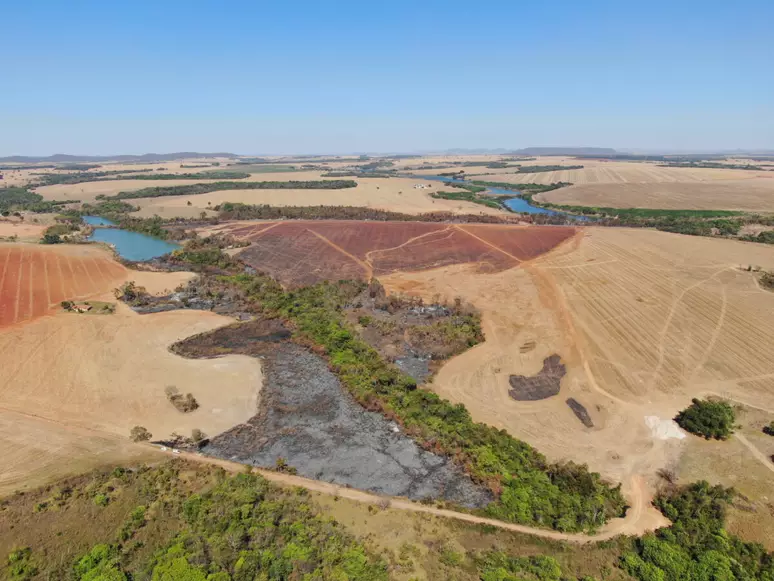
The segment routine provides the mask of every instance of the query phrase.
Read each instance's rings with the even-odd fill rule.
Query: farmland
[[[108,292],[127,276],[125,269],[96,248],[86,247],[49,248],[38,246],[16,245],[0,245],[0,328],[18,323],[35,319],[50,313],[63,300],[87,299]]]
[[[496,272],[511,268],[552,248],[574,235],[575,229],[561,227],[549,228],[471,224],[455,225],[415,222],[386,222],[382,223],[325,221],[294,221],[290,222],[268,222],[226,225],[216,230],[253,243],[239,255],[245,262],[271,274],[284,283],[295,286],[310,284],[323,279],[336,280],[346,278],[365,280],[392,272],[430,269],[452,264],[473,263],[480,272]]]
[[[553,460],[570,459],[587,462],[594,469],[634,490],[633,477],[647,475],[653,487],[655,470],[675,463],[683,450],[682,442],[666,429],[670,419],[694,397],[710,393],[774,409],[774,398],[769,386],[774,360],[774,296],[758,287],[754,274],[739,268],[751,264],[769,268],[774,262],[773,249],[737,242],[688,237],[651,231],[615,229],[586,229],[580,238],[515,269],[485,274],[463,264],[423,272],[397,273],[380,278],[388,290],[429,297],[459,295],[481,310],[485,342],[449,361],[432,382],[437,394],[467,406],[475,419],[502,428],[537,447]],[[536,376],[547,357],[557,353],[567,369],[559,395],[539,401],[516,402],[508,395],[510,375]],[[571,396],[587,409],[595,427],[584,427],[565,402]],[[650,426],[645,417],[656,418]]]
[[[260,364],[248,358],[231,356],[214,361],[187,361],[168,352],[167,347],[179,339],[223,325],[228,319],[211,313],[179,312],[140,316],[121,304],[115,314],[92,317],[60,312],[57,301],[78,298],[113,299],[112,289],[127,279],[133,279],[153,293],[168,292],[192,276],[187,273],[131,272],[113,260],[107,252],[96,247],[59,245],[52,247],[6,244],[0,245],[0,274],[4,270],[0,335],[0,363],[4,371],[0,380],[0,453],[6,461],[0,476],[0,494],[112,462],[134,461],[149,454],[128,442],[129,428],[140,423],[161,438],[175,431],[189,434],[194,427],[211,434],[222,431],[251,416],[261,383]],[[164,389],[171,384],[195,395],[201,407],[191,414],[181,414],[167,402]]]

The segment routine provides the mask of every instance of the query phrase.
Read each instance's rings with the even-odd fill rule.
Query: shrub
[[[152,438],[152,434],[145,428],[139,425],[133,427],[130,431],[130,437],[133,442],[141,442],[148,441]]]
[[[676,416],[675,420],[684,430],[707,439],[714,439],[725,440],[733,433],[735,417],[734,410],[727,402],[719,401],[701,400],[694,398],[691,405]]]
[[[774,421],[772,421],[772,422],[763,428],[763,432],[768,435],[773,436],[774,436]]]

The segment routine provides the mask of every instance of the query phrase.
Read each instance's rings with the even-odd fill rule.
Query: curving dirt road
[[[641,477],[633,477],[629,500],[632,504],[625,517],[611,521],[596,534],[577,533],[573,534],[515,524],[461,512],[438,508],[399,498],[381,496],[355,489],[343,487],[334,484],[252,467],[252,471],[272,482],[285,486],[295,486],[319,493],[336,496],[362,503],[381,505],[388,503],[390,508],[422,513],[459,520],[475,524],[482,524],[516,532],[556,540],[582,544],[603,541],[622,534],[638,535],[661,526],[669,526],[667,519],[656,522],[643,510],[648,498],[645,482]],[[198,454],[167,450],[167,455],[171,455],[195,462],[217,466],[234,473],[244,472],[249,466]]]

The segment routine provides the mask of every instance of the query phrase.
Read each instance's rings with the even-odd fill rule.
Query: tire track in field
[[[523,260],[508,252],[503,249],[468,231],[461,226],[456,224],[452,226],[459,230],[486,245],[511,258],[515,260],[519,264],[523,262]]]
[[[367,279],[370,281],[373,277],[373,268],[354,255],[350,253],[343,248],[334,243],[324,236],[308,228],[306,230],[333,248],[351,259],[364,269],[366,271]]]
[[[700,287],[728,269],[728,267],[724,267],[711,275],[685,288],[673,301],[660,334],[658,363],[652,373],[645,390],[649,393],[653,388],[655,383],[665,363],[666,357],[666,339],[673,320],[676,314],[678,308],[687,294],[694,289]]]
[[[11,256],[13,249],[12,247],[8,247],[4,258],[3,263],[2,275],[0,275],[0,298],[2,298],[1,294],[2,294],[9,264],[11,260]],[[0,302],[0,326],[5,322],[4,313],[5,315],[5,308],[7,308],[7,304]]]
[[[14,311],[14,316],[13,321],[14,325],[18,320],[19,312],[19,303],[21,292],[21,284],[23,268],[24,252],[24,248],[22,248],[20,253],[19,266],[16,288],[15,296]]]
[[[454,225],[450,225],[442,229],[433,230],[411,238],[399,245],[394,247],[382,249],[377,249],[369,251],[365,254],[365,261],[372,266],[371,256],[376,253],[380,253],[391,252],[402,248],[418,240],[432,235],[450,231]]]
[[[44,275],[45,283],[45,288],[47,300],[47,307],[50,308],[53,306],[51,295],[50,282],[48,270],[48,259],[51,257],[48,255],[43,256]]]

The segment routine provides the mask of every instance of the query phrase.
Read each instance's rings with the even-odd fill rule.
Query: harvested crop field
[[[736,210],[754,212],[774,212],[772,201],[774,194],[774,173],[770,177],[745,179],[682,183],[671,182],[657,183],[636,183],[620,184],[604,183],[572,186],[537,195],[535,200],[559,204],[603,207],[708,210]],[[754,174],[740,170],[727,170]]]
[[[463,264],[423,272],[390,274],[380,279],[387,289],[422,296],[460,296],[481,310],[485,342],[454,358],[442,367],[431,386],[442,396],[467,406],[474,419],[503,429],[535,446],[551,459],[586,462],[607,477],[628,484],[633,476],[644,475],[654,483],[656,470],[672,465],[687,446],[670,420],[695,397],[714,393],[774,410],[774,294],[758,287],[754,274],[739,268],[751,264],[774,270],[774,247],[749,243],[684,236],[648,230],[588,228],[575,245],[567,244],[518,268],[488,275]],[[558,396],[538,401],[516,401],[509,396],[510,375],[535,376],[549,355],[558,354],[567,369]],[[587,411],[587,428],[566,402],[570,396]],[[644,418],[656,416],[655,429]]]
[[[0,328],[26,321],[32,320],[50,313],[64,300],[83,300],[108,292],[126,278],[126,269],[115,261],[103,250],[85,246],[52,246],[13,244],[0,244]]]
[[[336,280],[348,278],[366,280],[393,272],[430,269],[453,264],[474,263],[479,272],[497,272],[511,268],[550,250],[573,236],[577,230],[570,227],[543,227],[470,224],[465,225],[412,222],[304,221],[256,222],[226,224],[215,230],[253,243],[238,256],[258,270],[271,274],[287,285],[300,286],[327,279]]]
[[[232,356],[215,361],[188,361],[169,352],[167,347],[179,339],[226,324],[231,320],[208,312],[179,312],[140,316],[121,304],[113,315],[92,316],[62,312],[57,303],[60,295],[68,301],[78,296],[113,301],[112,289],[129,278],[153,292],[169,292],[192,275],[188,273],[131,272],[112,259],[107,251],[94,246],[33,246],[10,244],[0,246],[0,257],[6,257],[6,277],[2,289],[4,325],[0,329],[0,454],[5,461],[0,471],[0,494],[92,467],[147,456],[147,452],[133,445],[128,438],[130,428],[140,424],[162,439],[174,431],[189,435],[194,427],[214,435],[253,415],[261,382],[260,362],[246,357]],[[200,405],[196,412],[182,414],[167,401],[164,388],[174,385],[181,393],[192,393]],[[53,277],[59,266],[72,276]],[[21,267],[11,273],[21,254]]]

